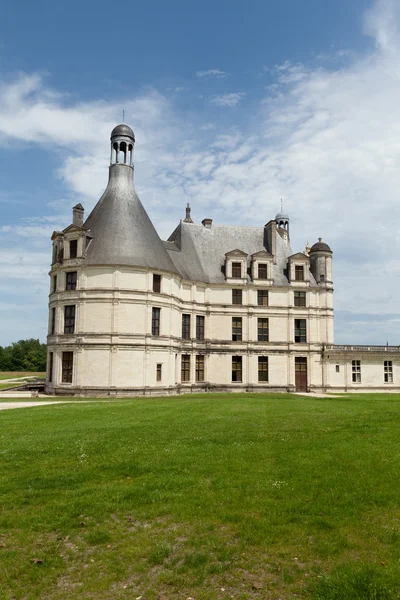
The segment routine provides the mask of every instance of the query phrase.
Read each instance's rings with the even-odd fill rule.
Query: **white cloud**
[[[204,77],[213,76],[219,78],[224,78],[230,74],[225,72],[218,69],[208,69],[210,70],[202,71],[197,71],[196,74],[197,77]]]
[[[246,96],[246,92],[240,92],[236,93],[229,93],[221,95],[215,95],[210,97],[209,100],[213,103],[219,106],[224,107],[233,107],[237,106],[242,99]]]
[[[325,61],[316,67],[288,61],[272,69],[275,77],[258,109],[249,114],[239,106],[245,92],[211,97],[211,101],[220,107],[238,107],[234,112],[224,111],[224,118],[232,124],[211,123],[208,114],[199,113],[181,114],[172,100],[153,90],[146,90],[114,102],[75,103],[47,87],[46,79],[37,75],[26,75],[0,85],[0,143],[9,145],[22,140],[45,147],[51,144],[62,151],[58,173],[67,188],[61,191],[65,201],[52,203],[53,220],[19,222],[8,230],[0,229],[0,250],[7,251],[0,269],[7,269],[10,260],[18,264],[18,256],[30,261],[19,267],[20,282],[27,275],[25,295],[18,293],[18,303],[29,303],[32,271],[41,282],[39,289],[48,287],[46,272],[50,258],[49,230],[68,225],[66,214],[78,199],[89,211],[106,186],[109,133],[125,106],[127,121],[134,125],[137,141],[135,152],[135,180],[140,196],[163,237],[168,236],[183,215],[187,200],[191,202],[193,219],[199,221],[207,215],[217,222],[255,225],[264,224],[279,211],[281,196],[291,217],[291,237],[293,250],[302,250],[308,238],[311,244],[321,235],[334,250],[335,305],[342,320],[337,321],[338,342],[367,341],[385,344],[388,330],[392,333],[391,344],[399,341],[398,299],[400,292],[399,244],[400,238],[400,106],[397,100],[400,94],[398,4],[388,1],[378,1],[365,20],[365,30],[376,44],[365,56],[345,56],[347,62],[328,69],[336,61]],[[10,331],[8,341],[14,339],[11,319],[0,322],[0,331]],[[41,318],[47,323],[45,299]],[[21,249],[12,255],[15,239]],[[1,196],[7,199],[9,193],[3,189]],[[363,328],[363,333],[354,333],[357,327]]]

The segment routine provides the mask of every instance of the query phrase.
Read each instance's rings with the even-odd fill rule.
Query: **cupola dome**
[[[115,137],[128,137],[135,141],[135,136],[133,130],[127,125],[123,123],[118,125],[112,130],[110,139],[112,140]]]
[[[332,252],[329,246],[329,245],[324,242],[322,242],[322,238],[318,238],[318,242],[314,244],[311,248],[310,252],[316,252],[318,251],[323,252],[327,252],[331,253]]]

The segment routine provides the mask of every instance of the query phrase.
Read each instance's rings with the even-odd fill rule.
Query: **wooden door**
[[[307,357],[295,357],[295,382],[296,392],[307,392]]]

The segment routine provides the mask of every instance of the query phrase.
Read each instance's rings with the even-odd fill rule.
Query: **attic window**
[[[70,243],[70,258],[76,258],[77,256],[77,240],[71,240]]]
[[[295,280],[298,281],[304,281],[304,266],[295,265]]]
[[[232,265],[232,278],[239,278],[239,280],[242,276],[242,266],[240,262],[233,262]]]
[[[258,264],[258,278],[261,279],[268,279],[268,265],[264,263],[260,263],[262,264]]]
[[[153,292],[160,293],[161,291],[161,275],[157,274],[153,274]]]

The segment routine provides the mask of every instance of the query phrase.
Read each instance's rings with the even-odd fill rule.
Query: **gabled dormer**
[[[251,276],[253,281],[262,284],[273,284],[273,255],[266,251],[264,250],[258,252],[251,255]]]
[[[308,285],[309,281],[309,272],[310,258],[305,254],[300,252],[290,256],[288,259],[288,276],[289,282],[300,286],[304,285]]]
[[[83,258],[85,252],[86,246],[86,238],[87,230],[83,227],[72,224],[63,230],[64,250],[64,260],[75,259]]]
[[[237,284],[242,283],[243,284],[247,282],[247,262],[248,254],[238,249],[235,249],[225,254],[225,277],[228,282]]]

